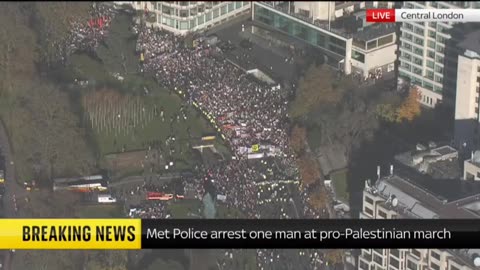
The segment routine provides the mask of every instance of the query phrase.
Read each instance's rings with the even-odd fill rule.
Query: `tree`
[[[328,206],[328,202],[329,196],[327,192],[323,186],[321,186],[321,187],[313,192],[309,195],[309,203],[314,209],[318,210],[322,210],[327,208]]]
[[[376,113],[379,118],[387,122],[396,122],[398,118],[397,117],[397,111],[392,104],[378,104],[376,108]]]
[[[316,162],[313,157],[312,157],[307,154],[303,154],[302,156],[298,157],[297,162],[298,167],[300,174],[302,182],[302,185],[307,186],[313,184],[319,180],[321,176],[321,173]]]
[[[294,100],[290,105],[289,111],[292,118],[299,118],[306,115],[319,106],[335,106],[342,99],[344,91],[344,84],[335,82],[335,76],[333,71],[325,65],[317,66],[312,65],[307,71],[304,77],[300,80],[298,89]]]
[[[397,111],[397,121],[400,122],[405,121],[403,120],[411,121],[421,114],[421,109],[419,101],[420,97],[420,93],[416,88],[411,88],[407,97]]]
[[[27,251],[19,251],[15,252],[15,256],[13,256],[12,269],[50,270],[74,270],[78,269],[78,265],[81,265],[83,259],[81,255],[81,251],[71,250],[29,250]]]
[[[34,2],[36,3],[25,3],[26,7],[29,11],[34,23],[33,28],[37,33],[39,38],[38,42],[42,49],[40,51],[40,56],[45,64],[50,64],[59,60],[59,50],[62,50],[64,45],[65,39],[70,33],[72,22],[82,23],[86,24],[89,17],[89,12],[92,7],[91,2],[74,2],[70,3],[62,2],[46,2],[40,3]]]
[[[156,259],[147,267],[147,270],[183,270],[184,268],[180,263],[172,260],[168,260]]]
[[[297,154],[301,154],[304,150],[305,149],[306,137],[306,128],[302,127],[297,124],[293,128],[290,134],[290,144],[292,148]]]
[[[41,81],[34,81],[36,88],[17,89],[22,97],[16,102],[20,103],[15,106],[13,111],[14,119],[8,124],[17,161],[24,168],[19,168],[19,178],[27,180],[32,179],[35,169],[41,168],[37,173],[40,179],[36,179],[42,185],[49,185],[53,176],[74,175],[82,175],[90,173],[96,166],[93,150],[89,147],[85,139],[85,131],[80,126],[80,121],[78,116],[72,112],[72,108],[68,95],[49,82]]]
[[[325,258],[328,263],[335,265],[343,262],[343,257],[344,251],[342,250],[328,250],[325,254]]]
[[[2,98],[8,97],[9,98],[13,97],[13,92],[17,87],[17,83],[23,83],[25,79],[32,77],[35,71],[35,62],[37,58],[36,34],[29,28],[29,23],[28,18],[21,8],[19,3],[3,2],[0,5],[0,21],[2,28],[0,31],[0,94]]]
[[[95,270],[127,270],[128,256],[127,251],[123,250],[103,250],[101,251],[86,251],[85,265],[84,269]]]

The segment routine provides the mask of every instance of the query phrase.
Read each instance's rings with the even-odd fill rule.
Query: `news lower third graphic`
[[[0,249],[134,249],[191,248],[195,249],[212,248],[317,248],[321,249],[364,248],[479,248],[480,244],[472,239],[480,239],[480,220],[303,220],[198,220],[150,219],[146,220],[134,219],[6,219],[0,221]]]

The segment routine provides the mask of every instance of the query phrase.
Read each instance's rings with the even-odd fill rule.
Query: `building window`
[[[198,13],[197,7],[190,9],[190,16],[196,16]]]
[[[381,265],[383,265],[383,260],[382,256],[379,256],[375,254],[373,256],[373,261],[378,264]]]
[[[450,270],[460,270],[460,269],[452,265],[450,266]]]
[[[213,17],[214,19],[218,17],[219,17],[219,9],[217,8],[213,10]]]
[[[221,9],[221,15],[225,15],[227,12],[227,6],[222,6]]]
[[[401,268],[398,266],[400,266],[399,264],[399,260],[395,259],[394,257],[390,257],[390,266],[392,266],[396,268],[397,269]]]
[[[234,2],[230,2],[229,4],[228,2],[228,12],[230,12],[234,11],[235,7],[235,3]]]
[[[393,42],[393,34],[391,35],[387,35],[389,36],[383,37],[378,39],[378,46],[382,46]]]
[[[411,253],[413,253],[411,254],[418,258],[421,258],[421,252],[416,249],[412,249]]]
[[[366,213],[371,216],[373,216],[373,210],[367,207],[366,206],[364,210],[365,212]]]
[[[381,255],[382,256],[383,256],[384,250],[382,249],[373,249],[373,251]]]
[[[400,253],[399,249],[390,249],[390,254],[398,258],[400,258]]]
[[[370,204],[373,204],[374,200],[373,202],[373,199],[367,196],[365,196],[365,201]]]
[[[384,212],[380,210],[379,209],[378,214],[379,216],[385,219],[387,218],[387,214]]]
[[[377,47],[377,40],[374,40],[367,43],[367,50],[369,50]]]
[[[437,260],[440,260],[440,254],[432,250],[431,252],[431,256]]]
[[[361,260],[360,259],[359,268],[359,269],[364,270],[369,270],[369,265],[363,261]]]
[[[415,28],[414,32],[418,35],[422,35],[423,37],[424,33],[424,30],[420,28],[415,27]]]
[[[184,18],[189,16],[189,11],[187,10],[180,10],[180,17]]]
[[[430,266],[431,269],[434,270],[440,270],[440,266],[434,263],[431,263]]]
[[[202,15],[198,17],[198,25],[200,25],[204,23],[204,16]]]
[[[363,63],[365,62],[365,55],[361,53],[354,50],[352,50],[352,59],[356,59],[355,60],[360,62]]]
[[[407,260],[407,265],[406,265],[408,270],[418,270],[418,265],[414,262],[410,260]]]

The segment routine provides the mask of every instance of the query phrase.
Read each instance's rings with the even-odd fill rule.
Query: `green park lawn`
[[[96,50],[97,59],[87,54],[77,54],[70,57],[64,76],[70,79],[89,80],[89,87],[80,89],[82,95],[87,95],[88,91],[106,88],[118,91],[128,99],[140,98],[141,105],[149,117],[142,118],[142,125],[129,125],[128,132],[124,125],[113,131],[101,127],[89,118],[91,115],[101,123],[105,121],[112,126],[118,126],[107,121],[121,121],[112,114],[103,112],[101,120],[97,116],[104,106],[100,105],[96,111],[89,111],[84,107],[84,118],[89,125],[88,129],[99,153],[102,158],[107,154],[147,149],[152,142],[158,142],[165,148],[165,141],[169,136],[174,135],[176,139],[173,147],[176,152],[171,156],[177,163],[177,169],[183,169],[190,168],[196,161],[192,149],[188,147],[188,129],[193,138],[198,138],[206,134],[216,133],[214,129],[202,115],[192,106],[185,108],[187,119],[185,121],[181,116],[179,121],[175,120],[171,128],[171,117],[179,113],[182,105],[182,99],[175,94],[161,87],[148,75],[138,74],[138,57],[135,52],[135,36],[129,32],[130,17],[121,14],[114,21],[108,37]],[[220,139],[215,143],[220,152],[228,155],[229,151]],[[164,121],[158,116],[152,118],[154,107],[158,110],[163,107],[164,115]],[[138,107],[135,111],[121,107],[126,115],[138,115]],[[113,73],[118,73],[125,79],[121,82],[112,77]],[[145,96],[145,88],[149,94]]]
[[[79,205],[76,209],[76,215],[80,218],[121,218],[125,216],[122,206],[120,204],[102,205]]]
[[[337,199],[343,202],[348,203],[349,199],[349,196],[347,188],[347,175],[348,171],[346,169],[342,169],[331,174],[331,176],[332,184],[334,188],[336,193]]]
[[[202,213],[198,211],[201,210],[202,204],[199,200],[181,200],[173,203],[167,206],[167,210],[171,213],[172,217],[172,218],[187,219],[193,219],[198,218],[197,216],[202,216]],[[194,214],[195,216],[194,216],[190,214]]]

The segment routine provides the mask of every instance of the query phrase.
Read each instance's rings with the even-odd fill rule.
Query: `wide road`
[[[5,193],[3,199],[3,207],[2,212],[4,218],[10,218],[17,217],[17,211],[16,204],[13,199],[19,198],[23,198],[26,192],[21,185],[18,184],[15,173],[15,167],[13,159],[13,154],[11,148],[9,139],[5,128],[2,121],[0,124],[0,145],[1,153],[3,156],[5,164]],[[4,257],[3,270],[12,270],[11,261],[12,263],[13,252],[7,250],[2,252]]]

